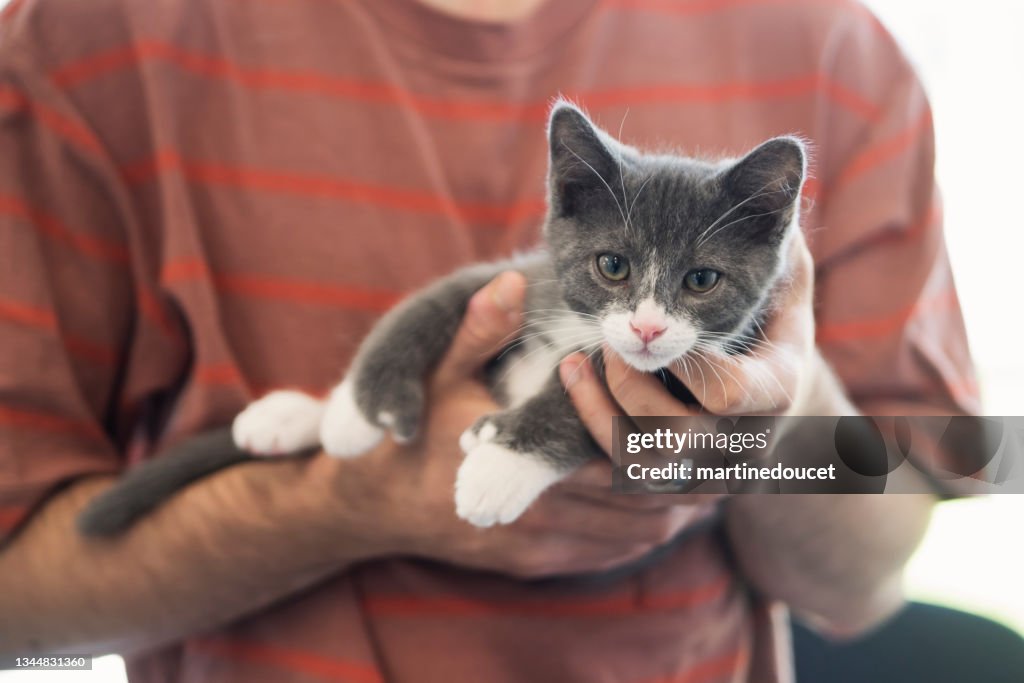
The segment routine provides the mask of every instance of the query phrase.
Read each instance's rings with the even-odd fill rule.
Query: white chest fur
[[[501,372],[501,392],[509,403],[507,407],[516,407],[538,393],[557,370],[559,364],[563,356],[554,345],[541,344],[540,342],[531,342],[520,347],[510,354],[504,368]]]
[[[520,405],[541,390],[548,381],[558,381],[554,378],[562,359],[573,351],[582,350],[593,350],[603,339],[599,325],[567,311],[557,316],[549,316],[542,322],[535,322],[527,327],[535,334],[528,341],[520,345],[507,355],[499,374],[500,391],[512,407]]]

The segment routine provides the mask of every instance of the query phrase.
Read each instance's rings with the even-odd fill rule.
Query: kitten
[[[560,100],[551,111],[548,129],[549,154],[548,205],[542,250],[506,262],[469,266],[413,295],[383,317],[362,344],[345,378],[324,401],[293,391],[275,391],[247,407],[235,420],[231,431],[237,448],[258,455],[286,454],[321,446],[328,455],[347,458],[363,455],[388,434],[399,443],[414,440],[426,412],[424,383],[451,343],[472,295],[500,272],[515,268],[529,280],[521,336],[491,365],[492,388],[503,409],[471,426],[459,440],[465,455],[454,486],[457,515],[478,527],[511,523],[544,491],[590,458],[603,456],[577,415],[556,373],[560,359],[576,350],[599,358],[604,344],[637,370],[651,372],[669,368],[690,353],[742,353],[755,336],[782,268],[787,239],[798,229],[800,191],[807,171],[804,146],[797,138],[781,137],[767,141],[739,160],[705,161],[678,156],[645,154],[610,137],[573,104]]]

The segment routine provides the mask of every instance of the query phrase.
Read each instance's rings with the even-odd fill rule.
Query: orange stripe
[[[761,6],[787,6],[791,7],[804,6],[818,7],[834,5],[859,15],[868,21],[871,29],[891,40],[891,35],[878,18],[867,6],[852,0],[763,0],[689,0],[685,3],[678,0],[603,0],[603,4],[611,8],[667,14],[679,16],[695,16],[717,12]]]
[[[910,148],[922,132],[930,128],[932,121],[931,109],[927,109],[917,120],[908,127],[891,138],[882,141],[862,152],[853,159],[839,173],[833,181],[829,190],[833,191],[885,162],[898,156]]]
[[[56,241],[67,245],[86,256],[118,265],[127,265],[130,259],[127,247],[115,242],[75,232],[53,215],[30,205],[18,197],[0,192],[0,214],[12,215],[29,222],[44,235]],[[107,364],[113,363],[116,358],[116,352],[76,335],[62,335],[64,344],[69,350],[91,360]],[[52,312],[36,310],[30,315],[25,307],[8,302],[0,305],[0,315],[28,324],[53,330],[58,329]]]
[[[4,21],[12,19],[15,14],[19,11],[24,3],[24,0],[12,0],[9,4],[0,11],[0,21]]]
[[[51,310],[28,305],[5,299],[0,299],[0,318],[20,324],[38,328],[53,332],[57,329],[56,319]]]
[[[771,81],[744,81],[716,84],[690,85],[670,84],[658,86],[644,86],[577,92],[570,95],[573,99],[582,103],[592,110],[614,107],[653,104],[711,103],[740,100],[775,100],[822,92],[837,103],[871,122],[878,122],[881,118],[881,111],[878,107],[851,90],[834,81],[827,73],[813,73],[802,76]]]
[[[251,274],[211,272],[203,262],[196,260],[188,260],[166,264],[161,275],[161,281],[168,285],[180,282],[199,280],[210,280],[218,289],[235,294],[267,299],[292,301],[315,305],[376,312],[386,311],[399,300],[402,294],[392,291],[372,290],[329,284],[318,283]]]
[[[175,343],[183,343],[177,327],[171,319],[158,295],[144,287],[138,288],[137,303],[141,312],[155,323],[162,333]]]
[[[47,106],[31,100],[23,94],[8,86],[0,86],[0,108],[4,108],[14,111],[25,110],[34,114],[44,125],[48,127],[58,135],[75,145],[93,153],[101,151],[101,145],[91,131],[70,118]]]
[[[24,506],[0,506],[0,532],[8,532],[14,529],[21,521],[30,510]]]
[[[546,200],[541,197],[506,203],[460,202],[441,195],[418,191],[393,188],[325,175],[292,173],[207,162],[185,161],[177,151],[165,149],[149,159],[122,167],[122,172],[128,182],[135,184],[146,182],[166,172],[178,172],[191,181],[199,183],[230,186],[249,189],[373,204],[397,210],[453,216],[482,224],[508,225],[525,219],[539,219],[547,210]],[[819,189],[818,180],[812,178],[805,181],[804,196],[813,200]]]
[[[111,348],[91,341],[81,337],[63,334],[63,343],[70,353],[77,356],[95,363],[113,367],[118,361],[118,355],[117,351]]]
[[[229,80],[249,89],[297,92],[411,109],[426,116],[455,120],[507,121],[544,121],[550,106],[550,100],[522,103],[472,101],[437,98],[413,92],[392,84],[344,78],[306,70],[286,70],[243,66],[219,56],[191,51],[163,41],[148,39],[93,54],[67,64],[51,72],[50,77],[57,87],[68,88],[147,61],[160,61],[203,77]],[[660,104],[687,102],[714,102],[738,99],[773,99],[811,94],[821,92],[838,104],[871,121],[877,121],[880,115],[878,107],[824,73],[815,73],[800,77],[777,81],[690,85],[667,85],[592,91],[566,91],[566,95],[595,109],[607,106],[635,105],[641,102]]]
[[[948,289],[939,294],[913,303],[889,315],[880,318],[819,325],[816,336],[818,343],[833,343],[887,336],[901,329],[917,314],[944,310],[956,307],[958,302],[955,290]]]
[[[364,600],[364,609],[374,616],[447,618],[452,617],[516,616],[531,617],[602,617],[625,616],[646,612],[656,612],[686,609],[719,599],[725,594],[731,584],[729,577],[723,577],[713,582],[698,588],[652,596],[622,596],[589,600],[533,602],[497,602],[455,597],[428,597],[387,596],[369,597]]]
[[[6,193],[0,193],[0,213],[18,217],[30,223],[43,234],[57,241],[65,244],[84,254],[100,260],[121,264],[127,263],[129,259],[128,249],[122,244],[93,236],[75,232],[53,215],[41,209],[32,206],[20,198]]]
[[[17,428],[50,433],[68,433],[88,436],[92,438],[105,439],[102,431],[93,423],[89,421],[61,417],[41,412],[0,407],[0,424],[5,424]]]
[[[189,646],[205,654],[248,663],[262,667],[268,666],[299,673],[323,680],[341,683],[383,683],[383,678],[374,665],[331,657],[266,643],[260,643],[232,638],[209,638],[190,641]]]
[[[194,374],[196,381],[202,384],[213,385],[244,385],[243,377],[237,367],[232,363],[228,363],[197,365]]]
[[[55,334],[59,332],[55,316],[51,310],[23,304],[9,300],[0,299],[0,318],[19,324],[45,330]],[[117,355],[112,349],[79,336],[67,334],[60,334],[62,343],[69,352],[95,362],[107,365],[111,365],[116,361]]]
[[[724,679],[735,680],[735,676],[745,670],[749,661],[749,654],[745,648],[739,648],[733,652],[723,656],[707,660],[680,674],[673,674],[644,680],[643,683],[705,683],[709,681]]]
[[[504,225],[528,218],[539,218],[546,209],[546,201],[541,197],[509,203],[457,202],[445,196],[414,190],[396,188],[326,175],[287,172],[210,162],[183,159],[177,151],[164,148],[151,158],[123,167],[122,172],[127,182],[134,184],[143,183],[163,173],[176,172],[193,182],[312,197],[335,199],[385,206],[391,209],[456,217],[475,222]]]

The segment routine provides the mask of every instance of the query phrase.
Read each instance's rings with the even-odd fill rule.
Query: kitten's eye
[[[630,268],[628,260],[624,257],[616,254],[600,254],[597,259],[597,263],[598,269],[602,276],[611,281],[621,281],[626,279],[630,272]]]
[[[698,293],[706,293],[713,289],[718,283],[720,276],[719,272],[709,269],[697,269],[687,273],[684,279],[684,283],[687,288]]]

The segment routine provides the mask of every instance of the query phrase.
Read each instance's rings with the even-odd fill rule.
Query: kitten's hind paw
[[[320,425],[324,410],[323,402],[299,391],[283,390],[272,392],[247,406],[234,420],[232,426],[232,435],[236,446],[256,456],[269,457],[296,453],[318,445]]]
[[[477,439],[476,445],[470,450],[458,471],[455,488],[456,511],[458,516],[476,526],[483,527],[514,522],[546,489],[563,477],[563,473],[559,472],[541,457],[533,454],[519,452],[494,442],[482,439],[489,425],[485,425],[471,437],[464,435],[460,442],[468,442],[470,438]]]
[[[351,458],[359,456],[370,450],[380,442],[384,435],[384,430],[371,422],[364,416],[355,399],[352,380],[346,380],[333,390],[327,402],[325,414],[320,426],[319,440],[325,451],[330,456],[342,458]]]

